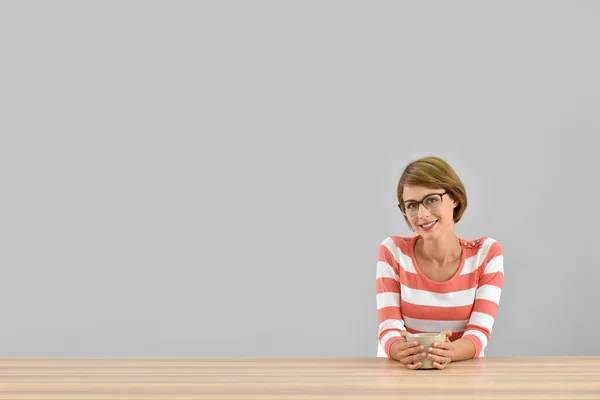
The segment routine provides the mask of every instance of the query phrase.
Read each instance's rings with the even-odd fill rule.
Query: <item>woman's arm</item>
[[[449,361],[458,361],[476,358],[482,354],[489,340],[499,304],[504,275],[503,268],[503,253],[500,244],[493,240],[488,246],[487,254],[482,263],[483,272],[479,280],[472,311],[463,336],[453,342],[449,342],[449,337],[453,334],[449,331],[445,332],[448,338],[447,342],[434,344],[432,350],[427,349],[428,357],[432,359],[436,368],[444,369]]]
[[[385,353],[390,357],[390,348],[393,343],[398,340],[404,340],[401,335],[401,331],[406,330],[400,308],[400,294],[399,265],[391,252],[395,245],[391,238],[387,238],[379,247],[376,274],[376,300],[379,324],[379,339],[381,346],[385,349]]]
[[[476,291],[474,304],[472,312],[461,341],[467,340],[471,342],[475,349],[472,359],[479,357],[488,344],[500,301],[504,275],[503,260],[503,252],[502,248],[498,242],[493,241],[489,247],[487,255],[482,264],[484,271],[480,278],[477,290]],[[466,352],[467,345],[461,343],[460,348],[465,350],[461,355],[466,357],[467,351]]]
[[[464,338],[460,338],[453,342],[454,346],[454,354],[451,361],[459,361],[466,360],[474,358],[476,349],[472,341],[468,339],[463,337]]]

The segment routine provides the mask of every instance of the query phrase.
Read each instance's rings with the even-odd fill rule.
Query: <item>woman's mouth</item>
[[[424,231],[428,231],[432,229],[437,223],[437,219],[436,221],[432,221],[425,224],[419,225]]]

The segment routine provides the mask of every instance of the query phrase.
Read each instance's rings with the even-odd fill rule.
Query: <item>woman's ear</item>
[[[453,209],[457,207],[459,204],[459,202],[450,194],[449,196],[452,201],[452,207]]]

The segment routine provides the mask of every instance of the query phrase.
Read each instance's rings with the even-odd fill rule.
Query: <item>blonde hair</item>
[[[444,160],[438,157],[432,156],[428,156],[416,160],[409,163],[405,168],[399,180],[397,188],[397,198],[399,203],[403,203],[403,193],[405,185],[417,185],[432,188],[442,188],[448,192],[449,196],[458,203],[454,210],[454,222],[458,223],[467,207],[467,199],[466,190],[462,182],[453,168]],[[406,222],[411,227],[407,217],[404,216]]]

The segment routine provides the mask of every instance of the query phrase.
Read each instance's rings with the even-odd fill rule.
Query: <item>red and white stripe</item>
[[[502,248],[496,240],[489,238],[482,238],[476,246],[471,246],[471,240],[463,249],[463,257],[461,267],[455,276],[446,282],[435,282],[428,279],[418,270],[414,256],[414,243],[418,237],[390,236],[380,245],[376,271],[376,300],[379,323],[379,339],[380,347],[388,357],[391,344],[401,338],[400,331],[405,330],[411,333],[453,331],[452,341],[463,337],[472,341],[476,349],[475,357],[482,357],[488,343],[496,315],[500,299],[504,273]]]

